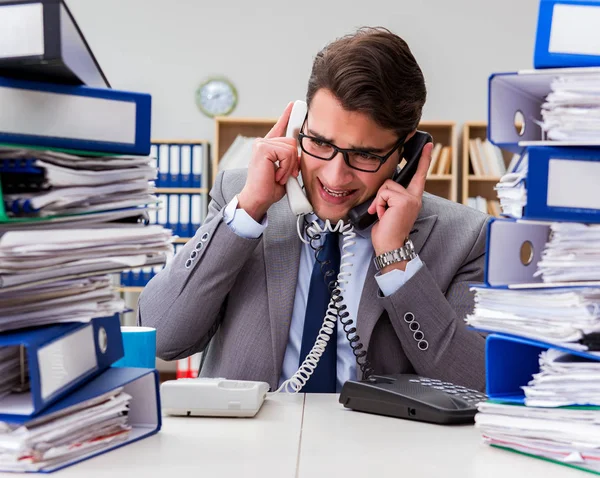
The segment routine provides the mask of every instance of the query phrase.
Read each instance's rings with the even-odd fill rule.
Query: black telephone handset
[[[406,142],[403,149],[403,157],[406,161],[404,167],[396,173],[392,179],[404,187],[407,187],[417,170],[422,151],[426,144],[433,141],[432,136],[428,133],[421,131],[416,131],[409,141]],[[349,211],[349,218],[354,227],[361,230],[365,229],[374,223],[377,219],[377,215],[368,213],[368,209],[373,200],[367,200]]]

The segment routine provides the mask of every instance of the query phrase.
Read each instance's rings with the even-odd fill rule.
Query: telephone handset
[[[298,181],[294,176],[290,175],[286,183],[286,192],[290,207],[296,216],[299,216],[311,213],[313,209],[302,189]],[[288,123],[286,131],[286,137],[290,137],[297,138],[300,129],[307,113],[307,103],[301,100],[296,100],[293,106]]]
[[[403,150],[403,156],[406,161],[406,165],[391,178],[403,186],[407,187],[417,170],[423,147],[429,142],[433,142],[430,133],[417,131],[410,140],[405,143]],[[296,216],[307,214],[313,211],[312,206],[306,197],[296,177],[290,176],[286,184],[286,191],[290,207]],[[377,220],[377,215],[367,213],[372,200],[368,200],[349,211],[349,220],[356,229],[365,229]],[[294,104],[287,126],[286,137],[297,137],[298,133],[307,114],[307,104],[301,100],[297,100]]]
[[[401,185],[406,188],[409,184],[417,170],[422,151],[426,144],[433,141],[432,136],[428,133],[417,130],[410,140],[405,143],[403,149],[403,158],[407,161],[402,169],[396,172],[392,179]],[[377,220],[377,215],[368,213],[368,209],[372,202],[372,198],[366,201],[350,210],[348,214],[350,221],[357,229],[364,230]]]

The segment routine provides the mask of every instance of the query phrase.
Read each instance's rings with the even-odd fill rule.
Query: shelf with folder
[[[160,194],[161,193],[170,194],[168,193],[175,194],[204,194],[208,193],[208,188],[160,188],[156,188],[156,193]]]
[[[468,176],[468,180],[471,181],[480,181],[484,182],[489,181],[496,183],[500,180],[500,176],[478,176],[471,174],[469,175]]]
[[[493,155],[491,145],[486,145],[487,133],[487,123],[482,121],[470,121],[463,124],[462,141],[462,203],[466,205],[475,198],[481,198],[487,205],[486,212],[495,216],[499,215],[499,205],[494,187],[510,163],[513,153],[500,149],[503,165],[497,163],[492,165],[492,161],[496,161],[500,158]],[[490,174],[490,170],[502,173],[500,174]],[[498,150],[494,150],[497,155]]]
[[[123,292],[140,293],[143,291],[144,287],[132,287],[126,286],[128,287],[118,287],[117,290],[119,292]]]
[[[419,124],[418,129],[429,132],[434,137],[434,143],[440,143],[437,154],[444,160],[438,162],[431,171],[426,184],[426,191],[453,201],[457,201],[458,172],[457,147],[454,121],[423,121]],[[238,136],[249,138],[264,137],[276,122],[278,118],[255,118],[215,117],[215,148],[212,167],[214,172],[213,181],[219,169],[219,163],[227,151],[232,145]],[[441,153],[443,147],[448,147],[447,151],[442,157]]]

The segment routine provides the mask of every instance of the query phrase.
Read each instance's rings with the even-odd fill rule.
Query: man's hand
[[[252,155],[248,168],[248,176],[244,187],[238,196],[238,207],[244,209],[255,221],[260,222],[270,206],[281,199],[286,194],[285,185],[290,175],[297,177],[299,173],[299,158],[297,146],[297,139],[284,137],[293,105],[291,101],[277,122],[265,137],[254,141]],[[279,168],[275,163],[279,161]]]
[[[390,179],[386,180],[380,188],[368,211],[372,214],[377,214],[378,222],[373,226],[371,236],[376,256],[402,247],[414,224],[421,208],[422,202],[422,197],[425,185],[427,173],[431,162],[433,144],[429,143],[424,146],[417,170],[407,189]],[[405,269],[406,263],[400,262],[389,266],[383,269],[382,274],[394,268]]]

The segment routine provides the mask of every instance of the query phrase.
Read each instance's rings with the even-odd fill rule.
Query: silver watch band
[[[374,262],[377,272],[389,265],[399,262],[412,260],[417,256],[412,241],[407,238],[404,244],[401,248],[386,252],[375,257]]]

